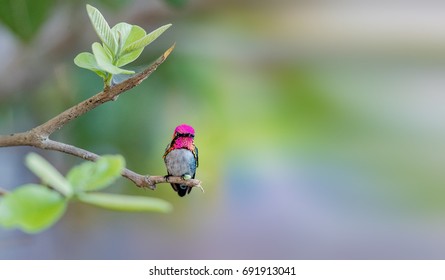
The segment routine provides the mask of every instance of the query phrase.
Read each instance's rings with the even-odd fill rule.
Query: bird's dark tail
[[[180,197],[182,197],[189,193],[191,193],[190,192],[192,188],[185,185],[177,184],[171,184],[172,188],[177,192]]]

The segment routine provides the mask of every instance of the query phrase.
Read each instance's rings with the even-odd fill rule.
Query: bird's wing
[[[168,144],[165,150],[165,152],[163,156],[164,159],[171,150],[172,148],[172,142]]]
[[[200,166],[199,165],[198,149],[196,146],[195,146],[193,153],[196,161],[196,167]]]

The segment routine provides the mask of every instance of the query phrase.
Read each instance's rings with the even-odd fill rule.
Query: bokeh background
[[[55,134],[53,138],[102,154],[119,153],[125,157],[129,168],[143,174],[164,175],[163,153],[176,125],[187,122],[196,128],[196,143],[200,150],[200,165],[196,176],[203,181],[205,193],[195,190],[185,198],[178,198],[169,185],[160,185],[156,191],[141,190],[122,178],[108,191],[158,197],[169,201],[175,206],[171,214],[113,212],[73,202],[62,220],[48,230],[36,235],[29,235],[16,230],[0,230],[0,259],[444,259],[445,253],[445,2],[431,0],[405,1],[312,1],[132,0],[90,0],[90,4],[99,8],[111,25],[124,21],[152,30],[164,24],[173,23],[172,27],[146,49],[134,65],[150,63],[176,41],[176,49],[149,79],[114,102],[103,105],[74,121]],[[93,73],[75,66],[72,60],[78,52],[90,51],[92,42],[98,41],[85,12],[86,1],[34,0],[0,0],[0,135],[27,130],[99,91],[102,81]],[[38,180],[22,165],[24,157],[32,148],[0,148],[0,186],[7,189]],[[37,151],[64,172],[82,160],[54,152]]]

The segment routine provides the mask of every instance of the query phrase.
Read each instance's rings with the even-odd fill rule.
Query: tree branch
[[[68,109],[44,123],[28,131],[24,132],[7,135],[0,135],[0,147],[23,146],[30,146],[41,149],[57,151],[76,156],[89,161],[96,161],[100,156],[86,150],[70,145],[49,139],[50,135],[64,126],[68,123],[73,120],[106,102],[115,100],[121,94],[129,90],[138,85],[155,71],[160,64],[162,64],[173,50],[176,45],[173,45],[149,67],[143,71],[118,84],[109,87],[105,87],[103,91],[91,97]],[[169,177],[168,180],[163,176],[155,176],[141,175],[128,169],[123,169],[122,176],[130,180],[138,187],[156,189],[156,184],[163,183],[180,183],[191,187],[200,186],[201,181],[194,179],[186,180],[180,177]],[[0,195],[5,193],[0,190]]]

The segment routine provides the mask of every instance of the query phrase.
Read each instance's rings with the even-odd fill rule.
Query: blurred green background
[[[159,185],[157,191],[141,190],[122,178],[109,191],[159,197],[170,201],[175,207],[171,214],[113,212],[75,203],[71,204],[65,216],[52,228],[38,235],[0,229],[0,259],[428,259],[445,258],[445,27],[445,4],[437,1],[308,1],[102,0],[87,2],[100,9],[111,26],[123,20],[150,30],[171,22],[174,26],[148,47],[134,65],[150,63],[176,41],[176,49],[164,64],[138,87],[123,95],[115,102],[105,104],[74,121],[55,134],[53,138],[102,154],[119,153],[125,157],[129,168],[143,174],[164,175],[163,153],[176,125],[187,122],[195,127],[200,156],[197,178],[203,181],[205,193],[195,190],[186,198],[179,198],[167,184]],[[73,59],[77,53],[90,50],[92,43],[98,39],[87,17],[84,1],[44,0],[0,0],[0,53],[0,135],[27,130],[99,91],[102,82],[94,73],[74,66]],[[32,148],[0,148],[0,186],[9,189],[36,180],[23,165],[24,157]],[[37,151],[64,172],[81,160],[54,152]]]

